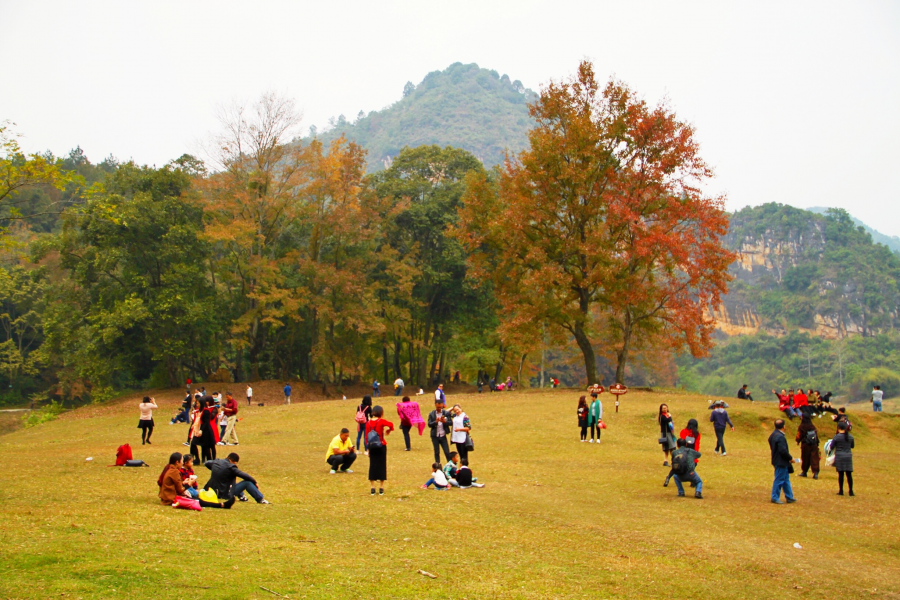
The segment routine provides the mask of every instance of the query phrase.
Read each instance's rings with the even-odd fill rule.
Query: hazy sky
[[[0,1],[2,68],[0,119],[16,122],[26,150],[64,154],[79,144],[95,163],[109,155],[159,165],[197,147],[216,128],[215,107],[234,99],[251,99],[268,89],[294,96],[305,113],[304,124],[323,126],[329,117],[379,109],[399,99],[405,81],[420,82],[427,73],[459,61],[493,69],[536,90],[550,79],[572,74],[581,58],[592,59],[602,77],[617,76],[653,102],[665,96],[680,117],[695,124],[705,158],[717,170],[713,190],[728,193],[730,209],[771,201],[799,206],[840,206],[885,234],[900,235],[900,148],[900,2],[596,2],[533,1],[489,2],[316,2],[93,2]]]

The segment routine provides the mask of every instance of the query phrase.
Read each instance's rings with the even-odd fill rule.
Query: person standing
[[[727,454],[724,443],[724,437],[726,426],[730,426],[731,430],[734,431],[734,427],[724,407],[722,401],[715,401],[715,407],[710,416],[710,422],[713,423],[717,441],[715,451],[717,455],[721,452],[721,456],[726,456]]]
[[[844,480],[846,476],[848,486],[849,496],[854,496],[852,471],[853,473],[852,450],[855,446],[855,441],[852,435],[848,431],[846,422],[838,422],[838,432],[832,439],[831,446],[834,451],[834,466],[838,473],[839,490],[838,495],[843,495]]]
[[[395,396],[401,396],[405,386],[404,382],[401,377],[398,376],[394,383]]]
[[[394,430],[394,424],[383,418],[383,408],[375,405],[372,409],[373,419],[366,424],[365,431],[367,443],[369,448],[368,452],[370,463],[368,477],[371,486],[370,495],[374,496],[376,481],[379,485],[379,495],[384,495],[384,488],[387,477],[387,466],[386,457],[387,451],[386,438],[389,433]]]
[[[248,384],[246,387],[246,397],[248,404],[248,406],[251,406],[253,393],[252,387]]]
[[[224,405],[223,411],[226,417],[226,428],[222,440],[228,445],[239,445],[239,441],[235,428],[239,408],[237,403],[230,392],[226,391],[226,401]]]
[[[789,476],[794,460],[790,454],[784,431],[785,423],[783,419],[777,419],[774,423],[775,429],[768,439],[771,453],[771,463],[774,468],[774,478],[771,496],[771,502],[777,504],[784,504],[780,499],[782,489],[788,504],[796,502],[792,489]]]
[[[283,391],[284,395],[284,405],[291,405],[291,398],[292,388],[289,382],[285,386]]]
[[[435,392],[435,402],[439,401],[446,406],[446,398],[445,393],[443,389],[443,384],[439,384]]]
[[[818,479],[820,467],[819,439],[817,433],[817,429],[813,423],[812,419],[809,415],[805,415],[801,418],[801,422],[796,434],[795,441],[800,444],[801,452],[801,472],[800,477],[806,477],[809,470],[813,471],[813,479]]]
[[[452,429],[451,440],[455,445],[459,456],[461,460],[467,460],[468,456],[468,450],[466,446],[471,428],[470,420],[466,413],[462,410],[459,404],[455,404],[451,412],[453,413],[452,422]]]
[[[427,422],[428,426],[431,430],[431,438],[433,445],[435,462],[440,462],[440,450],[442,449],[448,461],[450,451],[447,437],[451,432],[452,415],[444,409],[444,403],[440,400],[435,400],[435,409],[429,413]]]
[[[142,430],[142,445],[147,444],[151,444],[150,440],[154,427],[154,422],[152,416],[152,411],[159,408],[152,397],[145,396],[139,406],[140,412],[140,416],[138,428]]]
[[[368,456],[367,442],[364,438],[366,424],[371,420],[372,400],[370,396],[367,395],[363,397],[360,405],[358,405],[355,419],[358,428],[357,435],[356,446],[358,449],[361,439],[363,440],[364,454]]]
[[[330,474],[334,474],[338,471],[342,473],[352,473],[353,471],[349,469],[357,457],[353,443],[350,439],[350,433],[348,428],[342,428],[339,435],[335,436],[329,445],[326,455],[326,463],[330,465]]]
[[[413,426],[417,426],[419,431],[420,436],[424,430],[425,422],[421,415],[419,403],[411,400],[409,396],[404,396],[401,402],[396,404],[398,414],[400,417],[400,427],[404,436],[406,451],[411,451],[410,431]]]
[[[580,396],[577,409],[578,425],[580,428],[580,442],[587,442],[588,416],[589,409],[588,407],[585,396]]]
[[[875,385],[872,392],[872,396],[871,400],[873,407],[873,412],[883,412],[882,408],[883,404],[883,392],[879,385]]]
[[[601,425],[602,422],[603,408],[602,404],[597,394],[592,393],[591,396],[593,400],[590,406],[589,415],[589,423],[591,435],[590,443],[594,443],[595,438],[597,443],[600,443]],[[596,432],[596,439],[595,436],[595,430]]]
[[[663,466],[669,467],[669,453],[677,448],[674,433],[674,425],[673,418],[669,411],[667,404],[661,404],[659,408],[658,419],[658,423],[660,430],[660,437],[659,441],[665,456]]]

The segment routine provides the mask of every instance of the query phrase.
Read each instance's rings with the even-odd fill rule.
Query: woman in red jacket
[[[690,419],[687,424],[687,427],[680,432],[680,438],[685,439],[686,443],[686,447],[691,448],[699,452],[700,442],[700,438],[701,436],[698,427],[698,423],[696,419]]]

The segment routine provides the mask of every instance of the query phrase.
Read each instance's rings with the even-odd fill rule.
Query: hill
[[[408,82],[401,99],[384,109],[360,115],[352,123],[342,115],[334,120],[331,129],[315,136],[326,144],[342,134],[368,150],[368,167],[370,171],[385,168],[404,146],[413,147],[423,145],[451,146],[467,150],[477,157],[489,168],[502,162],[506,151],[518,152],[527,146],[527,130],[532,126],[527,105],[536,95],[518,81],[472,64],[455,63],[443,71],[432,71],[417,85]]]
[[[350,475],[329,475],[324,458],[326,444],[343,426],[352,427],[356,400],[241,408],[240,439],[240,467],[257,478],[270,506],[239,503],[231,510],[180,511],[158,504],[156,479],[170,452],[181,451],[186,427],[164,424],[181,396],[177,390],[156,395],[161,404],[152,446],[140,446],[136,427],[138,393],[112,405],[92,405],[40,426],[0,437],[0,464],[27,466],[28,475],[3,488],[4,542],[0,547],[0,596],[7,598],[273,598],[265,588],[290,598],[661,598],[805,598],[810,595],[893,598],[900,596],[900,559],[893,529],[884,526],[900,508],[900,499],[892,491],[894,450],[900,438],[900,417],[853,412],[857,498],[836,497],[836,472],[824,466],[820,480],[793,478],[796,506],[776,506],[769,503],[772,476],[767,439],[775,413],[773,403],[732,405],[730,412],[737,430],[726,434],[728,457],[715,457],[705,396],[629,392],[617,414],[605,394],[607,428],[600,444],[579,443],[574,414],[578,390],[450,396],[470,414],[477,451],[471,456],[473,471],[486,488],[440,492],[421,490],[433,458],[429,437],[413,435],[412,452],[402,452],[399,431],[388,438],[388,486],[384,497],[369,497],[366,457],[360,457]],[[691,416],[700,420],[704,501],[677,497],[674,485],[661,486],[667,472],[656,439],[655,415],[660,402],[670,403],[679,429]],[[118,445],[129,441],[150,469],[108,469]],[[197,550],[216,567],[204,575],[192,567]],[[830,424],[820,425],[823,438],[834,432]],[[823,557],[840,568],[823,568]],[[208,471],[198,468],[202,484]]]
[[[885,245],[896,253],[900,253],[900,237],[896,236],[890,236],[882,233],[870,227],[858,219],[851,215],[850,217],[854,224],[858,226],[863,227],[865,231],[871,235],[873,242]],[[826,207],[812,207],[808,209],[811,212],[825,216],[830,209]]]

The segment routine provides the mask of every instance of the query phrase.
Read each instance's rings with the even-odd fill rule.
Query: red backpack
[[[129,444],[125,444],[118,447],[116,454],[116,462],[115,466],[124,466],[128,460],[132,460],[133,458],[132,450]]]

